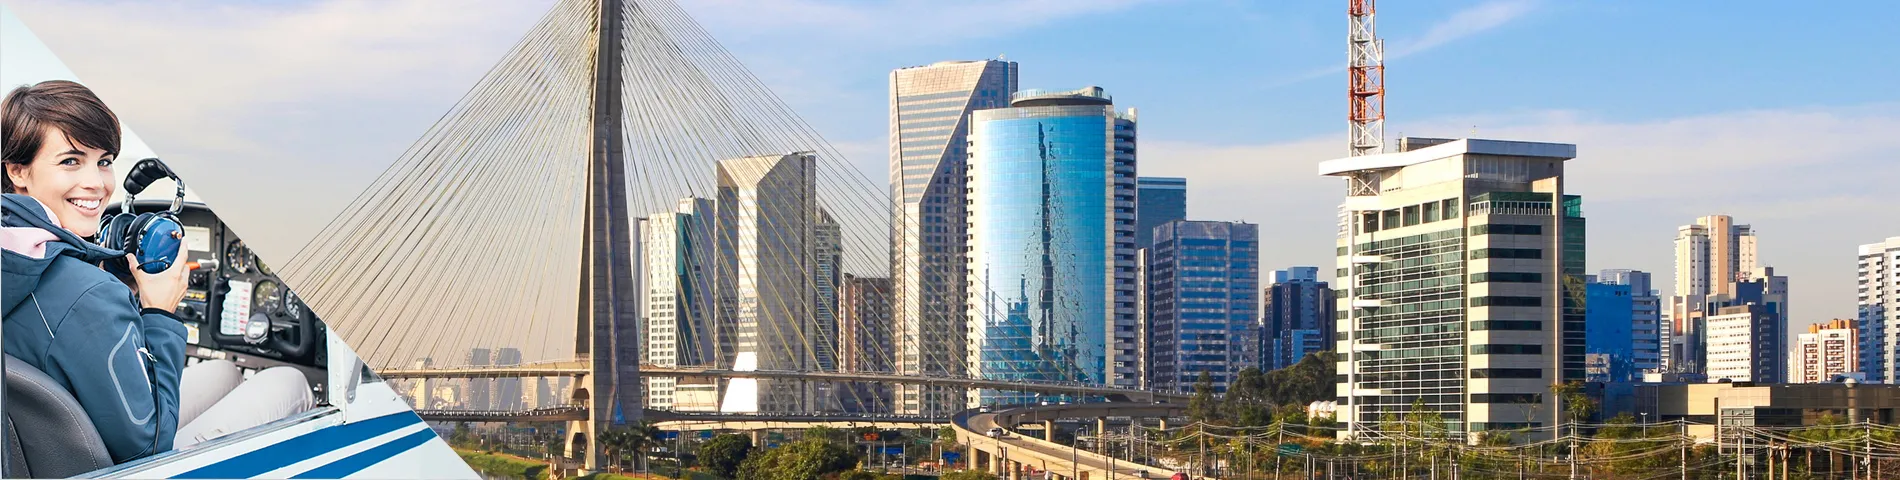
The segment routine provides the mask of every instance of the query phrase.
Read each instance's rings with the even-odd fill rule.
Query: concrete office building
[[[846,273],[839,291],[840,311],[839,323],[840,341],[839,362],[841,370],[851,372],[892,372],[891,354],[894,347],[891,336],[893,315],[891,303],[892,283],[890,279],[858,277]],[[883,383],[856,382],[846,385],[846,390],[838,395],[843,411],[858,413],[889,412],[891,408],[892,387]]]
[[[1135,236],[1136,240],[1136,248],[1149,248],[1153,243],[1153,232],[1155,228],[1166,223],[1186,219],[1186,201],[1187,179],[1175,177],[1137,177],[1137,199]]]
[[[1262,298],[1262,321],[1261,348],[1263,352],[1261,363],[1262,369],[1273,370],[1292,366],[1309,354],[1333,349],[1335,342],[1335,318],[1337,307],[1334,292],[1327,283],[1318,280],[1318,267],[1294,267],[1272,272]]]
[[[1726,379],[1741,382],[1778,383],[1784,381],[1784,352],[1786,329],[1779,326],[1785,323],[1770,306],[1752,303],[1722,306],[1709,313],[1706,318],[1707,332],[1707,377],[1716,380]]]
[[[714,342],[731,350],[719,353],[735,369],[814,371],[835,363],[824,346],[831,343],[816,311],[820,218],[815,189],[815,156],[807,151],[787,154],[744,157],[718,161],[715,236],[718,254],[714,285],[718,312],[716,333],[730,333],[732,342]],[[721,412],[813,412],[824,403],[813,386],[798,381],[729,379]]]
[[[687,198],[678,201],[675,211],[651,214],[639,224],[643,239],[641,264],[646,286],[644,363],[665,367],[711,365],[715,355],[713,327],[714,307],[713,273],[716,267],[717,251],[714,242],[715,205],[711,199]],[[682,380],[676,377],[643,376],[646,386],[647,407],[658,409],[675,408],[674,389]],[[710,386],[715,384],[712,379],[687,379],[688,383]]]
[[[463,393],[463,408],[471,410],[488,410],[494,408],[493,397],[493,391],[494,379],[484,378],[469,378]],[[472,367],[494,366],[494,357],[492,349],[476,347],[470,350],[464,360],[465,365]]]
[[[1860,376],[1857,333],[1854,320],[1835,319],[1827,322],[1808,325],[1806,333],[1799,334],[1790,355],[1788,383],[1815,383],[1830,382],[1843,375]]]
[[[1698,218],[1691,224],[1679,227],[1675,242],[1675,287],[1668,306],[1667,317],[1671,322],[1666,356],[1661,359],[1662,368],[1667,371],[1692,373],[1705,371],[1707,337],[1704,308],[1713,296],[1734,296],[1735,282],[1746,281],[1758,265],[1757,238],[1751,225],[1735,224],[1732,217],[1725,215],[1712,215]]]
[[[1015,94],[1011,107],[973,112],[969,166],[969,339],[967,365],[973,375],[996,379],[1066,381],[1133,387],[1139,382],[1135,230],[1135,117],[1132,108],[1126,115],[1115,111],[1111,98],[1098,86],[1070,91],[1025,91]],[[979,392],[970,396],[971,403],[1025,400],[997,392]]]
[[[1887,238],[1882,242],[1858,246],[1857,272],[1858,276],[1858,313],[1860,366],[1869,381],[1891,384],[1900,384],[1900,236]]]
[[[966,223],[966,173],[968,116],[974,110],[1006,107],[1017,88],[1017,63],[998,60],[938,62],[932,65],[897,69],[891,73],[889,139],[892,210],[891,277],[893,292],[895,368],[898,373],[914,375],[964,376],[967,338],[965,273]],[[966,393],[957,388],[898,386],[897,413],[948,415],[962,409]]]
[[[1670,368],[1669,372],[1703,374],[1710,379],[1728,378],[1735,381],[1781,382],[1786,380],[1786,364],[1789,309],[1788,278],[1774,273],[1773,267],[1756,267],[1753,271],[1740,275],[1744,280],[1726,283],[1726,293],[1674,298],[1672,311],[1691,334],[1686,336],[1688,340],[1677,343],[1684,355],[1679,357],[1680,369]],[[1691,299],[1700,301],[1693,304],[1680,303]]]
[[[1657,424],[1687,420],[1686,433],[1700,443],[1712,443],[1723,433],[1720,429],[1732,426],[1757,427],[1800,427],[1817,425],[1821,419],[1828,417],[1851,424],[1862,421],[1891,426],[1900,420],[1900,386],[1838,383],[1804,384],[1769,384],[1740,382],[1736,383],[1620,383],[1605,385],[1601,393],[1601,417],[1608,418],[1624,413]]]
[[[1561,411],[1548,391],[1552,384],[1584,379],[1584,227],[1580,196],[1565,195],[1564,162],[1576,156],[1575,145],[1491,140],[1404,138],[1397,152],[1344,158],[1321,163],[1318,173],[1347,178],[1348,195],[1341,210],[1336,280],[1343,327],[1335,351],[1339,352],[1338,415],[1346,438],[1379,428],[1386,417],[1411,412],[1415,401],[1442,416],[1454,434],[1558,425]]]
[[[506,411],[517,411],[523,408],[522,378],[497,378],[495,382],[495,389],[492,400],[495,409]],[[496,350],[495,366],[517,366],[522,364],[523,358],[520,349],[509,347],[503,347]]]
[[[1151,390],[1191,393],[1203,373],[1207,375],[1216,392],[1224,392],[1240,370],[1260,365],[1257,288],[1259,247],[1258,224],[1209,221],[1174,221],[1157,226],[1148,266],[1153,314],[1150,325]]]

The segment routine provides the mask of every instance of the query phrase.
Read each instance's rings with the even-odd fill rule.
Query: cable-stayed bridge
[[[1177,396],[1107,386],[1101,377],[973,377],[962,371],[928,375],[893,373],[897,362],[961,365],[974,361],[956,348],[900,348],[896,331],[916,331],[882,310],[841,304],[838,298],[858,280],[890,276],[894,228],[916,224],[912,214],[893,206],[888,185],[866,177],[670,0],[560,0],[489,72],[292,260],[283,276],[385,378],[563,377],[577,379],[555,408],[423,413],[443,419],[566,419],[571,454],[597,468],[597,435],[613,424],[639,422],[649,397],[668,397],[683,379],[714,380],[725,395],[722,409],[782,418],[836,410],[843,397],[888,410],[891,384],[929,385],[959,392],[975,389],[1147,401]],[[1053,345],[1037,344],[1037,372],[1075,372]],[[1020,290],[1018,279],[994,287],[971,280],[972,296]],[[946,305],[946,313],[985,323],[1002,321]],[[920,411],[905,414],[946,420],[954,411]]]

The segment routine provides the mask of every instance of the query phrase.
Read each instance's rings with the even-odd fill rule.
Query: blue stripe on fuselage
[[[400,438],[352,455],[331,463],[291,477],[296,479],[311,478],[343,478],[421,445],[436,436],[431,429],[423,429]]]
[[[404,412],[326,428],[280,442],[175,476],[174,478],[249,478],[282,468],[307,459],[412,425],[422,423],[421,418],[412,412]]]

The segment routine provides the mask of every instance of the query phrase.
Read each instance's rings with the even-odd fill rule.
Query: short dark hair
[[[0,158],[5,164],[29,165],[45,141],[45,126],[51,126],[64,134],[68,141],[76,145],[104,150],[109,155],[117,156],[120,148],[121,129],[116,115],[89,89],[75,82],[63,80],[50,80],[12,90],[0,103]],[[11,177],[0,171],[0,192],[16,193]]]

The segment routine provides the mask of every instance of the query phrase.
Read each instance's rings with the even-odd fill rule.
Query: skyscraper
[[[472,410],[486,410],[495,407],[492,402],[493,384],[493,379],[483,378],[472,378],[467,380],[467,386],[465,394],[464,408]],[[494,366],[493,352],[490,348],[472,348],[463,362],[470,367]]]
[[[1697,218],[1693,224],[1679,227],[1676,239],[1676,296],[1732,293],[1732,283],[1745,280],[1757,266],[1757,242],[1752,226],[1744,224],[1737,225],[1729,215],[1713,215]]]
[[[849,372],[892,372],[891,352],[894,348],[892,337],[891,281],[887,278],[865,278],[845,274],[840,291],[840,310],[839,325],[840,339],[839,362],[841,370]],[[848,412],[886,412],[890,410],[891,388],[883,383],[853,382],[839,397],[843,409]]]
[[[1186,219],[1186,196],[1187,182],[1186,178],[1170,177],[1137,177],[1137,216],[1135,234],[1137,248],[1149,248],[1153,243],[1153,229],[1169,222]]]
[[[1711,296],[1720,295],[1734,296],[1734,283],[1747,280],[1758,265],[1756,237],[1751,225],[1736,225],[1728,215],[1712,215],[1698,218],[1692,224],[1679,227],[1675,242],[1675,291],[1670,299],[1667,315],[1671,322],[1667,345],[1668,355],[1660,360],[1665,370],[1679,372],[1699,372],[1705,368],[1707,342],[1706,317],[1711,313],[1703,311]]]
[[[1139,351],[1135,291],[1135,114],[1117,114],[1110,97],[1097,86],[1071,91],[1025,91],[1015,94],[1011,108],[984,110],[972,113],[971,154],[969,161],[969,236],[968,269],[970,338],[967,362],[971,374],[991,379],[1060,380],[1134,387],[1138,383]],[[1012,401],[997,392],[983,392],[971,401]]]
[[[1900,237],[1891,237],[1882,242],[1858,246],[1858,318],[1860,341],[1861,368],[1866,374],[1869,381],[1891,384],[1900,383]]]
[[[1832,381],[1836,376],[1860,373],[1858,362],[1858,341],[1854,320],[1835,319],[1827,322],[1808,325],[1806,333],[1799,334],[1790,356],[1788,383],[1819,383]]]
[[[522,409],[524,398],[522,390],[522,378],[515,377],[495,378],[495,387],[492,400],[494,409],[506,411],[517,411]],[[503,347],[496,350],[495,366],[514,366],[521,365],[523,358],[520,349],[509,347]]]
[[[1653,289],[1651,273],[1629,269],[1607,269],[1600,272],[1597,279],[1600,283],[1629,286],[1632,311],[1630,330],[1633,354],[1633,368],[1640,371],[1651,371],[1659,368],[1664,339],[1659,292]]]
[[[713,339],[713,275],[717,253],[713,232],[715,205],[711,199],[688,198],[679,200],[676,211],[651,214],[639,225],[643,236],[641,261],[646,283],[645,322],[646,334],[645,363],[667,367],[686,365],[709,365],[715,357]],[[662,409],[674,409],[674,388],[681,379],[674,377],[645,376],[648,407]],[[702,379],[692,383],[710,384],[709,380]]]
[[[1586,380],[1600,382],[1625,382],[1633,379],[1637,370],[1634,361],[1635,339],[1633,330],[1635,311],[1632,295],[1632,286],[1598,281],[1595,277],[1589,277],[1586,287]]]
[[[1334,292],[1326,282],[1318,281],[1318,267],[1293,267],[1272,272],[1269,285],[1262,296],[1262,348],[1263,352],[1262,369],[1273,370],[1292,366],[1309,354],[1334,348],[1336,304]]]
[[[1259,318],[1257,290],[1259,246],[1258,225],[1248,223],[1176,220],[1157,226],[1148,266],[1153,314],[1150,321],[1151,389],[1190,393],[1202,374],[1207,374],[1216,392],[1225,392],[1239,370],[1259,366],[1260,333],[1255,319]]]
[[[965,273],[967,132],[969,113],[979,109],[1006,107],[1017,86],[1017,63],[997,60],[978,61],[952,61],[893,70],[890,82],[890,184],[892,191],[892,217],[891,273],[895,327],[895,368],[898,373],[914,375],[964,376],[967,339]],[[915,414],[948,414],[961,410],[965,393],[960,390],[906,385],[898,387],[897,412]]]
[[[1783,322],[1769,306],[1753,303],[1714,307],[1706,316],[1707,334],[1707,376],[1711,379],[1725,379],[1741,382],[1779,383],[1785,380],[1784,370],[1785,341],[1779,339],[1785,336],[1786,330],[1775,327]]]
[[[1789,350],[1787,340],[1789,311],[1787,277],[1774,274],[1773,267],[1758,267],[1744,276],[1749,280],[1728,283],[1729,293],[1713,294],[1705,298],[1703,304],[1688,313],[1691,324],[1702,326],[1699,330],[1704,331],[1702,353],[1696,360],[1706,367],[1704,371],[1710,379],[1727,378],[1736,381],[1775,383],[1786,381],[1786,355]]]
[[[1348,177],[1348,196],[1341,210],[1337,265],[1344,335],[1335,349],[1341,354],[1338,415],[1349,438],[1378,427],[1384,417],[1412,412],[1414,401],[1444,417],[1453,434],[1557,425],[1562,415],[1549,386],[1584,378],[1584,227],[1580,197],[1564,194],[1563,167],[1576,153],[1575,145],[1487,140],[1404,138],[1398,152],[1336,159],[1320,164],[1320,174]]]
[[[743,157],[718,161],[715,235],[718,252],[715,292],[719,310],[718,331],[731,333],[730,352],[720,352],[734,369],[814,371],[825,363],[821,346],[829,341],[816,321],[817,231],[820,218],[815,189],[815,156],[807,151],[788,154]],[[811,412],[819,401],[813,388],[795,381],[731,379],[721,411]],[[730,386],[756,384],[755,389]]]

